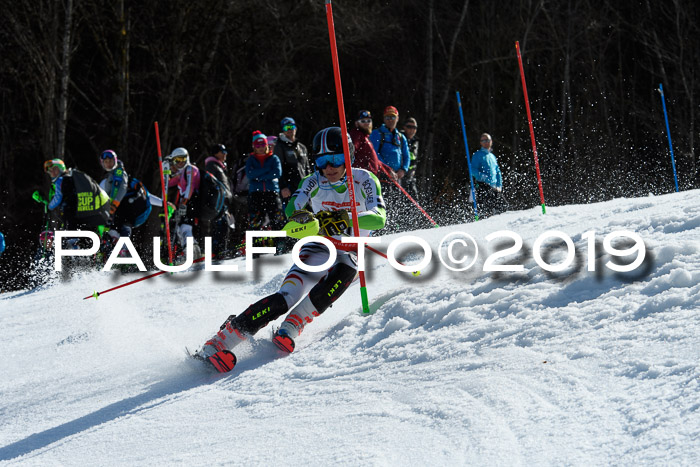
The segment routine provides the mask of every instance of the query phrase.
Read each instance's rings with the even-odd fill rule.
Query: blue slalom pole
[[[664,113],[668,139],[670,150],[674,179],[676,192],[679,192],[679,188],[676,169],[674,154],[672,144],[669,124],[666,105],[665,100],[662,84],[660,82],[658,91],[660,92]]]
[[[471,164],[464,119],[459,90],[456,94],[461,122],[461,123],[466,155],[468,163],[470,186],[472,196],[474,212],[475,216],[475,221],[478,221],[478,215],[476,195],[471,170]]]

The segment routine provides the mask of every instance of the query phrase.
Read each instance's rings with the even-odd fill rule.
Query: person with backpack
[[[355,159],[353,163],[353,167],[367,170],[378,176],[383,176],[382,166],[390,173],[394,172],[389,167],[378,159],[377,154],[372,144],[369,139],[373,129],[372,115],[368,109],[359,111],[355,120],[355,128],[350,129],[349,134],[354,145]]]
[[[99,226],[106,225],[110,216],[110,208],[109,195],[89,176],[76,168],[67,168],[63,160],[57,158],[44,161],[44,171],[51,177],[53,194],[47,205],[48,210],[57,215],[63,225],[63,230],[89,230],[97,232]]]
[[[394,174],[390,173],[381,178],[386,199],[390,207],[388,217],[386,233],[407,230],[406,219],[400,214],[409,208],[408,201],[396,185],[407,174],[410,164],[410,156],[407,139],[404,134],[398,131],[397,127],[399,114],[395,106],[387,106],[383,113],[383,124],[378,128],[372,131],[370,138],[379,159],[392,169],[396,178],[392,180]]]
[[[224,191],[224,204],[222,212],[218,217],[212,220],[205,226],[212,239],[212,249],[214,254],[217,258],[221,258],[227,251],[229,247],[229,231],[235,227],[235,221],[233,217],[229,212],[229,208],[233,202],[233,193],[231,181],[227,173],[227,167],[226,160],[228,152],[223,144],[215,144],[211,151],[213,155],[206,158],[205,163],[205,169],[206,173],[220,181]]]
[[[114,239],[123,236],[130,237],[133,229],[145,223],[152,209],[149,194],[141,182],[135,178],[128,175],[124,168],[123,162],[119,160],[115,151],[111,150],[105,150],[100,155],[100,164],[107,174],[100,184],[110,198],[110,222],[111,228],[109,233]]]
[[[342,236],[369,236],[373,230],[381,229],[386,221],[385,208],[378,179],[374,174],[363,169],[351,168],[356,188],[355,195],[359,232],[354,233],[350,216],[351,202],[348,189],[343,140],[347,139],[350,159],[354,159],[354,148],[348,134],[336,126],[319,131],[314,138],[312,148],[316,171],[304,179],[288,203],[286,213],[291,225],[301,225],[308,235],[323,236],[335,245],[336,259],[328,269],[311,272],[294,265],[288,272],[278,291],[258,301],[239,314],[229,316],[218,332],[192,355],[197,359],[208,362],[219,372],[227,372],[233,369],[237,361],[232,349],[281,316],[288,314],[280,327],[274,332],[273,343],[284,352],[292,352],[295,347],[295,340],[312,321],[326,311],[349,287],[357,277],[357,245],[340,242]],[[302,247],[299,254],[306,264],[315,266],[325,264],[331,255],[330,249],[321,242],[309,242]]]
[[[249,218],[251,230],[260,230],[269,225],[271,230],[278,230],[284,225],[284,217],[282,211],[282,204],[279,194],[279,180],[282,175],[282,166],[279,158],[269,150],[266,135],[259,131],[254,131],[252,139],[253,150],[246,162],[246,174],[249,181]]]
[[[308,175],[311,171],[308,159],[308,152],[306,146],[296,139],[297,127],[294,119],[290,117],[286,117],[281,120],[281,125],[282,131],[277,139],[273,152],[280,160],[282,167],[282,175],[279,182],[282,201],[284,205],[296,190],[302,179]]]

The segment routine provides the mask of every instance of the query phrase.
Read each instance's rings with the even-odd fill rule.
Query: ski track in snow
[[[235,350],[240,361],[233,373],[219,376],[186,357],[184,347],[197,348],[231,315],[280,286],[292,257],[260,257],[254,273],[213,273],[201,271],[162,276],[85,301],[82,297],[133,279],[116,273],[91,272],[29,292],[0,295],[0,343],[4,350],[0,395],[0,465],[203,465],[207,464],[378,465],[553,465],[664,464],[700,466],[700,191],[576,206],[549,207],[545,216],[538,207],[468,224],[413,232],[433,246],[433,264],[418,278],[394,270],[382,259],[368,253],[368,288],[374,314],[362,316],[355,286],[303,331],[294,354],[282,357],[271,342],[269,326]],[[613,231],[630,230],[643,237],[649,257],[637,272],[621,274],[605,269],[606,253],[596,250],[596,272],[586,271],[587,241],[582,234],[595,229],[598,241]],[[549,274],[536,264],[531,250],[536,238],[548,229],[566,232],[576,245],[578,265],[563,273]],[[469,232],[479,242],[480,260],[467,272],[451,272],[437,262],[438,241],[450,232]],[[524,251],[505,260],[524,265],[522,273],[483,273],[483,262],[492,247],[484,238],[497,230],[512,230],[524,239]],[[560,250],[553,249],[552,263],[564,258]],[[244,270],[243,259],[227,262]]]

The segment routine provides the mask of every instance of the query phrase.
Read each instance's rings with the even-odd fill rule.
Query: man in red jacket
[[[369,140],[369,136],[373,129],[371,113],[367,110],[361,110],[357,115],[355,122],[355,128],[348,130],[355,149],[355,160],[352,167],[366,169],[379,177],[383,176],[382,166],[393,174],[392,169],[378,159],[376,152],[372,144]]]

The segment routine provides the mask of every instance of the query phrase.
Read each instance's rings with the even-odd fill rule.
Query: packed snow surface
[[[293,259],[291,255],[257,258],[255,272],[246,272],[243,258],[223,263],[240,266],[241,273],[196,271],[164,275],[84,301],[83,297],[140,276],[93,271],[31,291],[0,294],[0,343],[4,354],[0,364],[0,463],[14,465],[282,465],[568,465],[647,464],[700,465],[700,191],[572,206],[511,212],[474,223],[412,232],[432,246],[432,260],[419,277],[395,269],[382,257],[367,252],[368,288],[373,314],[362,315],[357,285],[303,331],[294,353],[283,357],[270,341],[270,325],[235,350],[240,362],[231,374],[218,375],[185,355],[185,347],[198,348],[227,317],[277,289]],[[469,246],[439,247],[441,238],[454,232],[474,238],[479,248],[476,263],[465,272],[452,272],[438,259],[473,254]],[[493,258],[494,265],[523,265],[520,272],[484,272],[487,257],[512,247],[515,241],[502,233],[487,242],[487,235],[503,230],[524,240],[518,251]],[[568,261],[565,241],[550,235],[537,247],[537,238],[554,229],[573,241],[574,261],[562,272],[547,272],[536,260],[537,254],[553,266]],[[606,235],[626,231],[638,234],[645,247],[635,250],[633,238],[612,239],[612,248],[631,248],[628,257],[616,260],[603,248]],[[629,264],[643,251],[645,261],[628,274],[612,271],[606,263]],[[424,257],[420,248],[398,248],[400,260],[415,265]],[[382,251],[403,234],[382,237]]]

